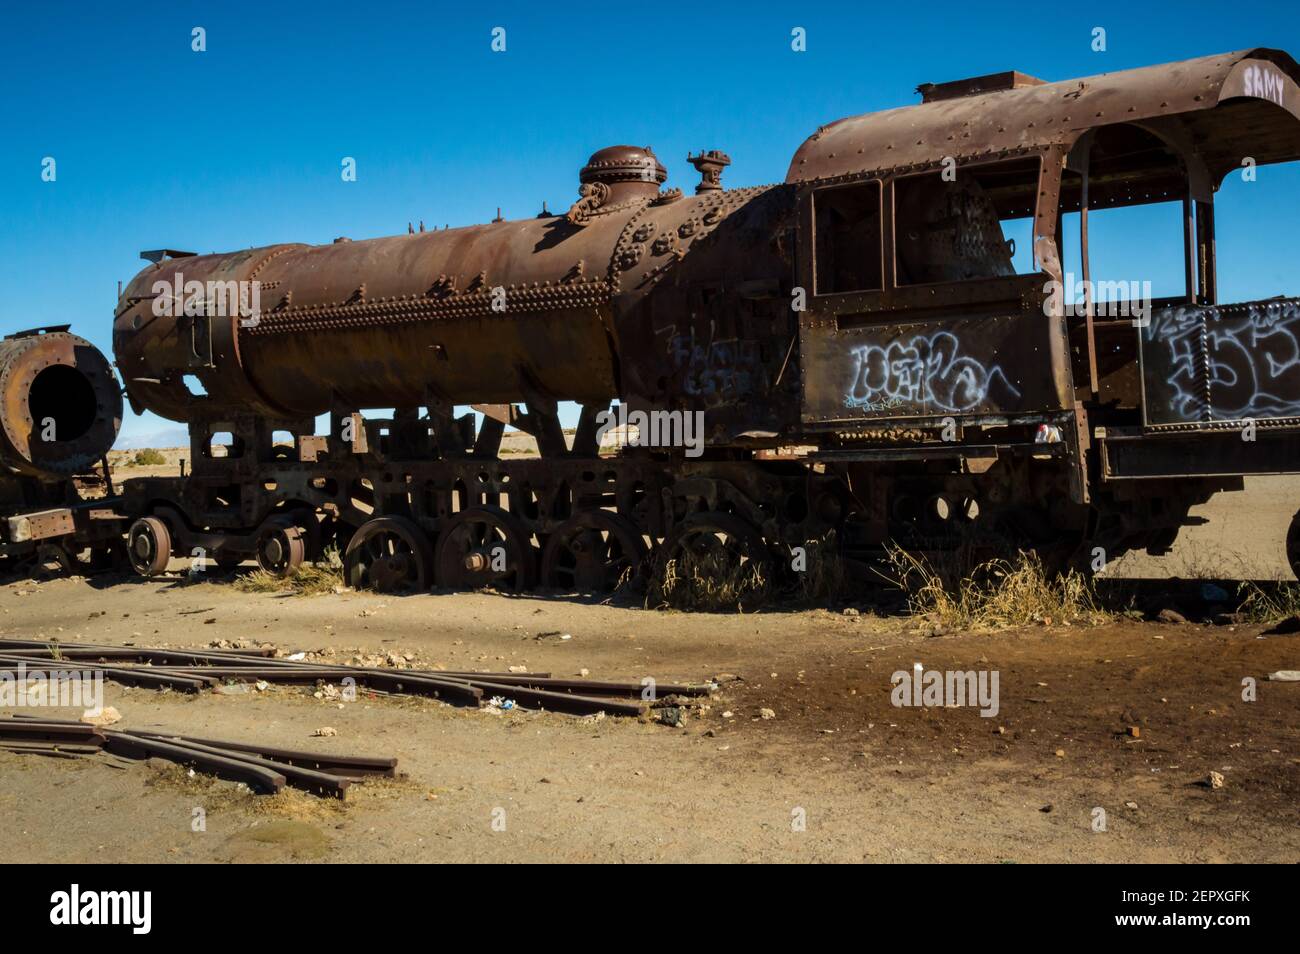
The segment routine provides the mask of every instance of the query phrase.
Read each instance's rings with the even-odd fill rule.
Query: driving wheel
[[[433,563],[427,534],[414,521],[398,516],[373,518],[362,525],[348,542],[344,558],[344,565],[347,582],[355,589],[368,589],[386,593],[413,593],[426,591],[430,585],[430,573]]]
[[[631,522],[615,513],[603,510],[592,510],[579,513],[562,524],[548,539],[542,556],[541,581],[543,586],[565,592],[586,593],[608,593],[615,589],[624,578],[631,580],[640,574],[647,549],[641,534]]]
[[[457,514],[448,521],[439,541],[436,566],[439,585],[457,589],[473,589],[491,585],[504,590],[519,591],[530,589],[534,583],[536,554],[528,531],[518,519],[500,507],[486,505],[468,509]]]

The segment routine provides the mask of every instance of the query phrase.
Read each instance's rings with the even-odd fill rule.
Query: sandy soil
[[[307,689],[188,696],[109,686],[107,702],[121,710],[126,727],[155,727],[297,747],[398,756],[401,779],[355,786],[344,805],[293,792],[268,798],[164,764],[123,762],[104,756],[74,762],[0,753],[0,837],[15,857],[30,861],[643,861],[1300,861],[1300,683],[1269,682],[1268,672],[1300,668],[1300,635],[1262,635],[1260,627],[1134,622],[927,637],[914,619],[816,609],[737,616],[679,614],[557,598],[438,593],[398,599],[351,592],[308,598],[240,593],[222,581],[190,584],[180,577],[159,581],[116,579],[21,581],[0,587],[0,634],[117,643],[192,645],[239,639],[268,640],[285,649],[410,652],[419,666],[494,669],[512,666],[597,678],[690,681],[735,674],[678,728],[614,717],[597,720],[552,713],[471,711],[430,701],[369,696],[347,704],[318,699]],[[1285,566],[1268,548],[1298,496],[1279,486],[1215,502],[1209,527],[1161,563],[1143,557],[1131,575],[1216,575],[1205,564],[1231,560],[1229,542],[1243,547],[1262,577],[1277,575]],[[995,670],[1000,673],[1000,712],[985,719],[973,708],[897,708],[891,704],[891,674],[920,662],[926,669]],[[1242,679],[1258,679],[1258,700],[1242,701]],[[195,808],[206,812],[206,831],[192,831]],[[1202,784],[1212,770],[1226,779],[1221,789]],[[311,737],[323,725],[338,729],[335,738]],[[1093,831],[1098,808],[1105,812],[1106,831]]]

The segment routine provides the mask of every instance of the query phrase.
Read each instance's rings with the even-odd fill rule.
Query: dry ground
[[[1300,861],[1300,683],[1268,682],[1267,672],[1300,668],[1300,635],[1261,636],[1261,627],[1128,622],[1100,627],[1046,627],[926,638],[914,619],[812,610],[719,616],[657,612],[567,599],[436,593],[401,599],[354,593],[303,598],[239,592],[221,582],[98,580],[15,581],[0,588],[0,634],[117,643],[203,645],[215,640],[269,640],[284,648],[410,652],[421,666],[498,669],[510,666],[611,679],[699,680],[722,673],[739,674],[678,729],[612,717],[598,721],[553,713],[468,711],[429,701],[371,697],[338,704],[295,689],[193,697],[108,686],[125,724],[332,751],[396,755],[403,779],[356,786],[345,805],[293,793],[268,799],[167,766],[97,759],[76,762],[0,754],[0,837],[14,858],[32,861],[487,861],[740,860],[857,861]],[[1127,566],[1131,575],[1214,576],[1233,542],[1265,578],[1285,568],[1270,539],[1281,536],[1300,493],[1275,482],[1210,506],[1211,524],[1194,532],[1193,549]],[[890,675],[920,662],[928,669],[999,670],[1000,713],[984,719],[973,709],[898,709],[890,704]],[[1258,702],[1241,700],[1244,677],[1259,679]],[[206,832],[191,831],[195,808],[207,812]],[[1213,770],[1227,779],[1219,790],[1200,784]],[[1106,811],[1107,831],[1091,830],[1097,808]],[[323,725],[338,729],[335,738],[311,737]]]

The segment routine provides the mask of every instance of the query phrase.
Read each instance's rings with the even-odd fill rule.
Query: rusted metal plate
[[[67,507],[48,510],[8,517],[8,539],[12,542],[22,542],[45,539],[75,532],[75,523],[73,511]]]
[[[1178,305],[1154,310],[1140,337],[1145,422],[1149,427],[1197,428],[1218,423],[1247,421],[1289,421],[1300,418],[1300,299],[1292,298],[1216,306]]]
[[[952,415],[1011,415],[1063,409],[1060,393],[1054,381],[1050,330],[1056,323],[1040,315],[1013,315],[967,319],[944,319],[921,323],[886,323],[839,330],[822,327],[806,329],[803,339],[804,391],[804,420],[811,423],[868,419],[875,420]]]
[[[1300,117],[1300,100],[1296,91],[1300,68],[1288,54],[1277,50],[1253,49],[1077,79],[984,92],[976,85],[973,94],[847,118],[822,127],[799,148],[792,161],[785,181],[800,182],[931,163],[943,156],[962,158],[989,156],[1069,142],[1091,127],[1185,113],[1195,127],[1200,114],[1207,117],[1220,103],[1250,99],[1273,104]],[[1221,117],[1215,132],[1231,148],[1208,159],[1212,170],[1220,176],[1247,154],[1263,164],[1300,154],[1300,135],[1293,118],[1260,126],[1249,109],[1233,117]]]

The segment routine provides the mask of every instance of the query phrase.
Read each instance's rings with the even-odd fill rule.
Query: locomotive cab
[[[1058,83],[1008,73],[922,88],[924,103],[823,126],[795,155],[787,178],[800,192],[800,283],[812,290],[809,308],[801,316],[802,424],[833,458],[858,467],[878,536],[924,539],[953,515],[981,510],[986,520],[1036,525],[1046,537],[1084,537],[1099,523],[1113,523],[1112,551],[1140,544],[1157,553],[1169,545],[1191,506],[1219,490],[1241,488],[1244,474],[1300,471],[1300,300],[1284,298],[1229,304],[1219,302],[1213,200],[1226,175],[1300,158],[1300,67],[1284,52],[1262,49]],[[1090,236],[1090,224],[1114,210],[1163,204],[1171,209],[1177,246],[1174,282],[1154,260],[1128,256],[1121,275],[1096,272],[1112,256]],[[997,502],[1008,497],[1037,502],[1011,515]],[[1156,493],[1168,498],[1163,516],[1147,499]]]

